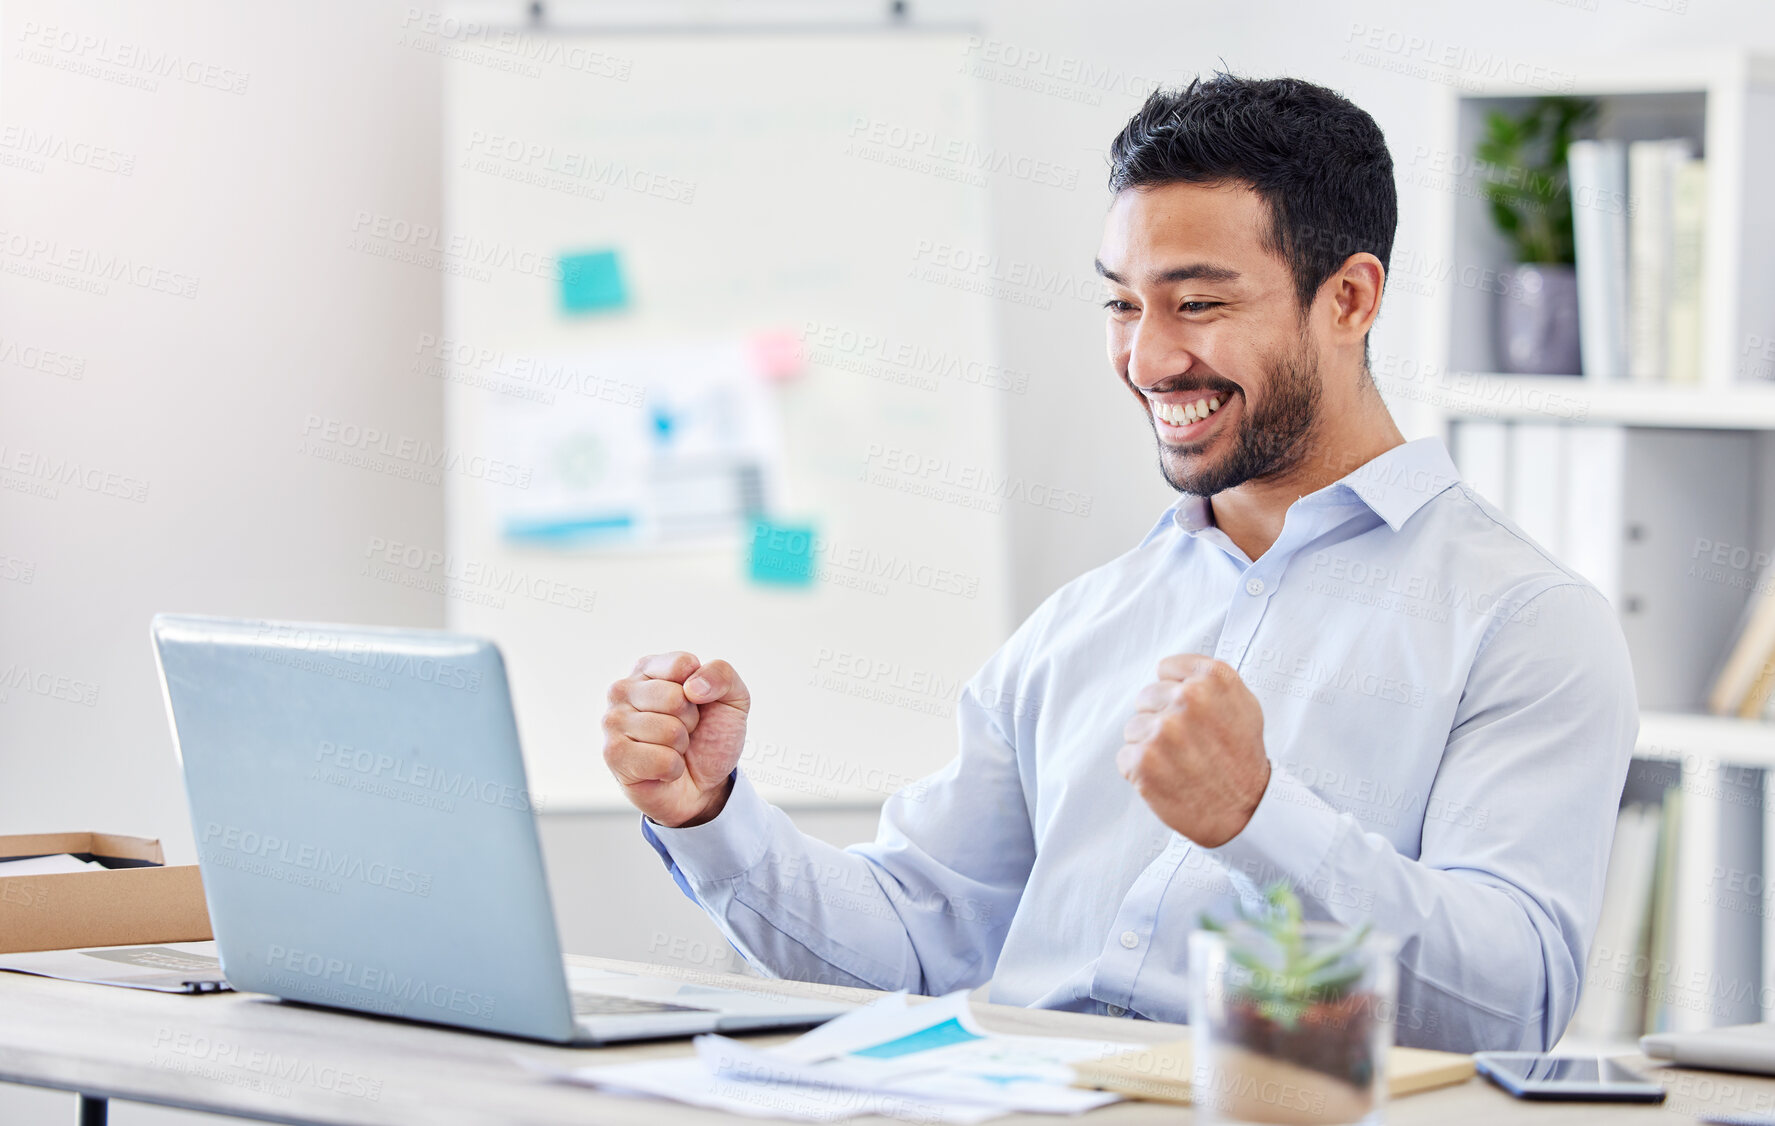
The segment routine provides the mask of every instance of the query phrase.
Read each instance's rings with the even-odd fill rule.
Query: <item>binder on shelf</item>
[[[1509,427],[1509,515],[1527,535],[1557,559],[1564,559],[1566,441],[1570,428],[1559,423],[1517,422]]]
[[[1501,511],[1509,511],[1509,427],[1507,423],[1482,419],[1461,419],[1454,425],[1452,453],[1463,482]]]
[[[1624,440],[1612,448],[1619,461],[1594,471],[1616,476],[1620,506],[1613,521],[1619,532],[1620,586],[1618,608],[1632,660],[1640,708],[1693,712],[1705,708],[1712,673],[1730,642],[1743,605],[1743,592],[1697,557],[1697,545],[1709,542],[1744,544],[1752,539],[1755,436],[1742,432],[1627,427]],[[1575,520],[1574,529],[1582,527],[1601,515],[1587,512]]]
[[[1624,494],[1628,431],[1623,426],[1572,426],[1567,437],[1565,549],[1562,561],[1592,583],[1619,612],[1623,610],[1623,566],[1626,541],[1627,499]]]
[[[1624,380],[1628,374],[1627,343],[1628,198],[1626,145],[1619,140],[1575,141],[1568,147],[1568,171],[1573,212],[1573,228],[1579,307],[1581,370],[1587,379]]]

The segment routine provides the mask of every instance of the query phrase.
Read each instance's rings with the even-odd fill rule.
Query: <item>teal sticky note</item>
[[[559,260],[561,275],[561,300],[563,312],[572,314],[620,309],[628,304],[628,296],[618,254],[616,250],[602,250],[562,256]]]
[[[814,545],[816,537],[815,528],[810,525],[779,525],[763,519],[755,519],[752,524],[748,571],[751,581],[763,584],[806,587],[813,583],[815,575]]]

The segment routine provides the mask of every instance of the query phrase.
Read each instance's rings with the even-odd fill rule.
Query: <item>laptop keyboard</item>
[[[571,995],[574,1016],[602,1016],[647,1013],[686,1012],[708,1012],[713,1010],[694,1006],[677,1005],[663,1002],[636,999],[601,993],[582,993],[576,992]]]

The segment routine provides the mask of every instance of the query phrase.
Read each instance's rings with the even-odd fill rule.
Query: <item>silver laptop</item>
[[[568,968],[562,957],[502,657],[491,642],[444,632],[165,615],[155,617],[151,632],[198,845],[200,870],[224,973],[235,988],[317,1005],[561,1043],[595,1043],[819,1024],[851,1007],[653,977]]]

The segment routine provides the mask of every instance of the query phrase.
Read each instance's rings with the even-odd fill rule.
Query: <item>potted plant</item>
[[[1395,946],[1368,926],[1303,921],[1299,900],[1285,884],[1268,889],[1261,911],[1248,912],[1241,903],[1238,917],[1224,925],[1206,917],[1191,940],[1191,1025],[1195,1042],[1191,1097],[1207,1121],[1313,1124],[1378,1121],[1384,1104],[1386,1052],[1391,1048],[1396,986]]]
[[[1483,192],[1496,230],[1511,244],[1515,264],[1498,293],[1498,354],[1504,371],[1520,374],[1578,374],[1580,370],[1578,308],[1572,211],[1566,162],[1568,145],[1597,113],[1597,102],[1587,98],[1547,97],[1535,99],[1525,111],[1514,115],[1495,110],[1488,112],[1484,134],[1476,147]]]

